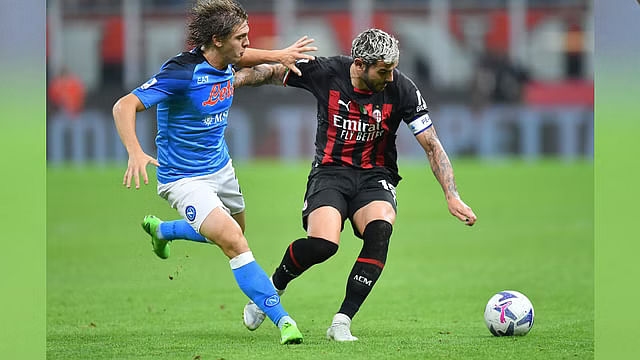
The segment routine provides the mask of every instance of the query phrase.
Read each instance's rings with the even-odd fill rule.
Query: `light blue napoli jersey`
[[[159,166],[157,170],[157,178],[160,183],[169,183],[183,178],[211,174],[225,166],[230,160],[229,152],[224,137],[228,114],[234,94],[233,84],[234,76],[231,64],[223,71],[213,68],[206,60],[199,49],[180,54],[168,60],[157,74],[144,84],[132,91],[147,108],[157,104],[157,116],[158,132],[156,138]]]

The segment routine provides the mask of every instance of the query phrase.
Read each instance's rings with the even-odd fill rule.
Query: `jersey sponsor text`
[[[207,126],[208,126],[226,121],[228,116],[228,110],[225,111],[217,114],[216,114],[208,116],[202,120],[203,123]]]
[[[340,129],[340,137],[345,140],[369,141],[384,135],[384,130],[380,122],[376,122],[376,124],[370,124],[359,120],[345,119],[341,116],[337,114],[334,114],[333,119],[333,125]]]
[[[217,101],[223,101],[226,99],[233,97],[234,91],[233,85],[229,79],[225,84],[217,83],[212,86],[209,96],[208,100],[202,102],[202,106],[213,106],[219,102]]]

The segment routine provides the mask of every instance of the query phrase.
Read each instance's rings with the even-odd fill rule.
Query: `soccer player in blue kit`
[[[113,109],[114,120],[122,141],[129,154],[128,166],[122,183],[129,189],[133,178],[136,188],[140,188],[140,176],[147,185],[146,164],[157,165],[158,194],[169,202],[185,219],[165,222],[153,216],[145,217],[142,226],[151,237],[154,252],[161,258],[169,257],[169,240],[184,239],[218,245],[230,260],[230,265],[238,286],[281,330],[281,344],[301,344],[303,337],[295,322],[282,307],[279,296],[266,274],[256,262],[244,236],[244,202],[224,138],[228,114],[234,93],[234,70],[232,66],[251,66],[266,62],[279,62],[299,74],[294,61],[315,58],[304,53],[317,48],[308,46],[313,40],[303,37],[287,49],[271,51],[248,48],[248,16],[242,7],[233,0],[208,0],[197,3],[193,8],[188,28],[189,41],[195,48],[177,55],[166,62],[158,73],[147,82],[118,100]],[[157,160],[143,152],[135,133],[136,112],[145,110],[157,104],[158,130],[156,141],[159,156]]]

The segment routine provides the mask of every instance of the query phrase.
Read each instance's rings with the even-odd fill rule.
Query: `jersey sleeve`
[[[170,60],[162,66],[160,72],[155,75],[145,83],[132,91],[133,94],[137,96],[147,109],[173,96],[184,93],[188,88],[191,82],[193,74],[193,68]]]
[[[407,77],[403,74],[399,72],[399,87],[401,103],[400,106],[401,115],[403,120],[410,128],[414,135],[417,135],[432,126],[432,122],[429,116],[426,103],[420,91],[414,83]]]
[[[317,57],[313,60],[305,59],[297,60],[296,65],[303,75],[299,76],[288,69],[283,82],[285,86],[289,86],[302,88],[314,93],[320,89],[324,83],[326,83],[331,68],[329,63],[331,59],[324,57]]]

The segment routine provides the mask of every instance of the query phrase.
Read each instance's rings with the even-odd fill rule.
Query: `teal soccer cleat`
[[[145,232],[151,236],[151,241],[154,253],[162,259],[167,259],[170,255],[170,251],[169,242],[170,241],[158,238],[157,233],[157,228],[163,221],[155,216],[151,215],[145,216],[141,225]]]

